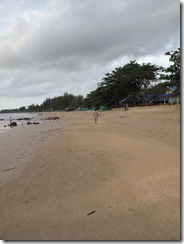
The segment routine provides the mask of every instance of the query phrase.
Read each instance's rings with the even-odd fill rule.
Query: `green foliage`
[[[170,80],[170,84],[173,85],[177,86],[177,91],[181,90],[180,89],[180,48],[179,48],[175,51],[171,51],[164,54],[167,55],[171,58],[168,59],[174,64],[171,65],[167,68],[163,69],[163,71],[167,74],[162,75],[162,79]]]
[[[27,107],[27,110],[25,106],[21,107],[18,109],[9,109],[1,110],[0,113],[8,113],[27,112],[38,112],[47,111],[66,110],[64,109],[68,108],[68,110],[73,110],[77,108],[81,107],[83,100],[83,96],[81,95],[76,96],[72,94],[64,93],[64,95],[62,96],[52,98],[54,99],[46,98],[46,100],[39,106],[40,105],[35,105],[33,104]]]
[[[24,106],[22,107],[20,107],[19,110],[21,112],[25,112],[26,111],[26,107]]]
[[[110,73],[105,74],[105,77],[102,78],[102,82],[98,84],[98,88],[94,91],[90,92],[84,100],[83,105],[89,107],[99,107],[100,105],[111,106],[117,106],[120,100],[126,97],[130,96],[136,98],[140,93],[141,89],[145,90],[148,88],[149,84],[157,79],[158,71],[162,68],[155,65],[151,65],[150,63],[140,65],[134,60],[125,65],[126,66],[116,68]]]
[[[83,97],[84,96],[80,95],[76,96],[72,94],[64,93],[64,95],[62,96],[56,97],[52,99],[48,98],[40,105],[41,111],[48,111],[65,110],[67,107],[69,110],[73,110],[81,106],[82,105]]]

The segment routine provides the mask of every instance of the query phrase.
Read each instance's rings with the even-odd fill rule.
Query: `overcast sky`
[[[107,72],[111,72],[116,67],[123,66],[131,60],[135,60],[139,63],[148,62],[167,67],[171,64],[168,57],[164,53],[171,50],[176,50],[180,45],[180,0],[15,0],[0,0],[0,109],[17,108],[34,104],[40,104],[47,98],[51,98],[62,95],[66,92],[84,96],[91,91],[97,88],[97,85]]]

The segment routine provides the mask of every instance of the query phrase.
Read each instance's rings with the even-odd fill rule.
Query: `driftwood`
[[[95,210],[90,212],[86,215],[90,215],[96,212],[95,211]]]
[[[2,171],[7,171],[12,170],[18,167],[11,167],[13,168],[9,168]]]

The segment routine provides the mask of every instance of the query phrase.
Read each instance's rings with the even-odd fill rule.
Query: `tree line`
[[[35,105],[33,104],[27,107],[23,106],[18,109],[8,110],[8,109],[0,111],[1,113],[4,112],[10,113],[11,112],[37,112],[48,111],[65,110],[69,111],[74,110],[78,108],[83,107],[89,108],[102,106],[118,106],[120,100],[127,97],[131,97],[132,99],[136,99],[149,93],[157,95],[167,86],[176,86],[177,88],[176,92],[180,92],[180,47],[177,50],[164,53],[169,56],[169,61],[173,62],[169,67],[165,68],[157,65],[153,65],[149,63],[138,64],[135,60],[129,62],[122,67],[118,67],[114,69],[111,73],[106,73],[101,82],[97,84],[97,88],[89,93],[84,99],[82,95],[76,96],[72,94],[64,93],[64,95],[52,98],[48,98],[40,105]],[[164,83],[157,84],[157,82],[162,80]]]
[[[176,92],[179,92],[180,88],[180,47],[175,51],[171,51],[164,54],[168,55],[170,60],[173,64],[166,68],[157,65],[153,65],[149,63],[138,64],[135,60],[128,63],[122,67],[117,67],[110,73],[105,74],[98,86],[95,90],[90,92],[86,97],[83,102],[83,106],[90,108],[91,107],[98,107],[101,105],[114,107],[118,106],[120,100],[128,97],[136,100],[137,99],[146,95],[150,93],[157,95],[167,86],[176,86],[177,88]],[[157,84],[160,80],[164,81],[163,83]]]
[[[35,104],[30,105],[26,108],[27,107],[23,106],[18,109],[9,109],[1,110],[1,113],[23,112],[32,112],[55,111],[59,110],[58,111],[64,110],[71,111],[76,109],[82,106],[83,99],[84,99],[82,95],[80,95],[76,96],[72,94],[64,93],[64,95],[62,96],[55,97],[51,99],[52,98],[46,98],[42,104],[40,105],[33,105]]]

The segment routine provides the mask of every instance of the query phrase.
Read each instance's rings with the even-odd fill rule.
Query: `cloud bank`
[[[176,50],[180,45],[180,5],[179,1],[171,0],[112,0],[32,0],[28,1],[0,0],[3,7],[0,11],[0,54],[0,99],[3,99],[3,106],[0,104],[0,109],[39,103],[48,97],[52,97],[61,95],[65,92],[70,92],[76,95],[80,94],[85,95],[95,88],[106,72],[109,72],[117,66],[121,66],[133,59],[150,62],[154,61],[159,65],[168,65],[168,57],[165,57],[164,53],[171,50]]]

